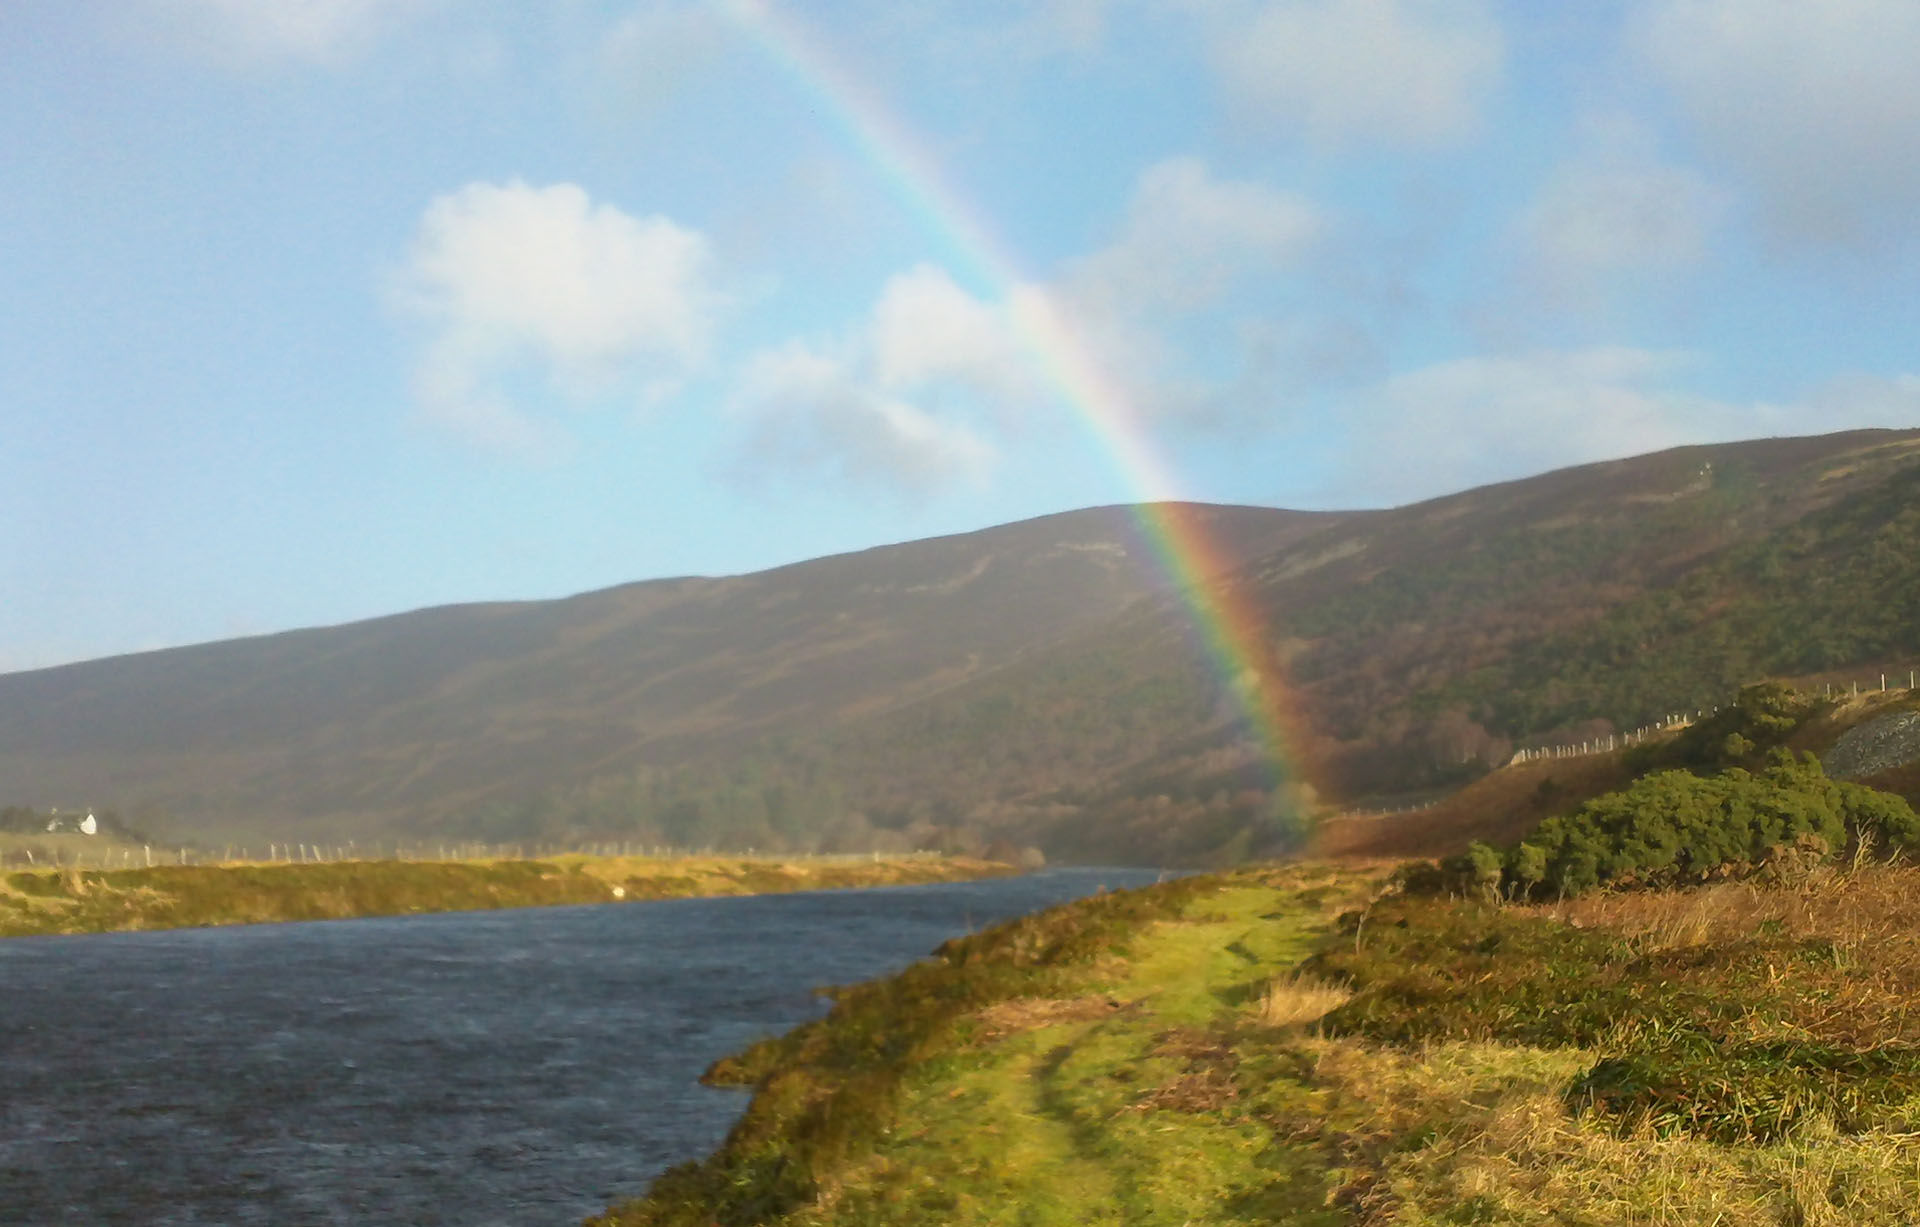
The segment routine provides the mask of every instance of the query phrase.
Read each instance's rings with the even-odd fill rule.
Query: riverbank
[[[501,908],[757,894],[970,880],[1016,873],[1011,866],[961,857],[755,859],[714,857],[664,859],[569,855],[538,860],[415,861],[381,860],[316,863],[174,866],[121,870],[28,870],[0,874],[0,937],[317,920]]]
[[[1320,866],[1250,870],[1100,896],[955,941],[899,977],[841,990],[829,1016],[716,1065],[709,1080],[755,1087],[750,1108],[718,1154],[666,1173],[644,1199],[607,1212],[597,1227],[1051,1224],[1289,1225],[1495,1223],[1906,1224],[1920,1190],[1920,1022],[1905,1022],[1920,948],[1920,870],[1867,865],[1787,886],[1729,883],[1690,890],[1595,895],[1550,908],[1378,895],[1380,876]]]

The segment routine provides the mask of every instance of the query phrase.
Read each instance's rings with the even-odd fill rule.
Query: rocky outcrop
[[[1920,711],[1904,710],[1882,716],[1850,730],[1840,738],[1824,757],[1823,764],[1828,775],[1837,779],[1861,779],[1920,761]]]

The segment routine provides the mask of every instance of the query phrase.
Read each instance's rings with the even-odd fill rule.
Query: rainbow
[[[1285,782],[1304,779],[1294,747],[1303,724],[1281,672],[1265,619],[1243,589],[1227,580],[1228,556],[1210,536],[1203,517],[1184,511],[1173,472],[1152,446],[1150,435],[1130,397],[1093,357],[1092,347],[1035,278],[1027,278],[993,230],[950,183],[943,168],[879,98],[798,21],[766,0],[717,0],[718,6],[814,103],[817,116],[833,125],[843,139],[974,279],[1001,296],[1015,335],[1046,384],[1077,416],[1138,497],[1133,509],[1143,542],[1191,608],[1196,630],[1227,691],[1235,697],[1272,773],[1276,799],[1288,805]]]

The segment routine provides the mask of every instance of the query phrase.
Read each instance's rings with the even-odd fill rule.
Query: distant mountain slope
[[[1265,617],[1303,719],[1292,751],[1303,776],[1328,800],[1442,787],[1505,759],[1521,740],[1632,728],[1666,713],[1720,703],[1756,677],[1907,658],[1920,652],[1920,432],[1869,432],[1686,449],[1544,475],[1337,523],[1235,571],[1229,578]],[[1269,841],[1270,780],[1238,727],[1213,666],[1191,641],[1186,608],[1162,594],[1017,670],[993,674],[875,722],[847,726],[783,754],[843,780],[850,803],[891,823],[970,821],[983,833],[1032,834],[1065,855],[1227,859]],[[704,780],[709,797],[724,797],[724,780]]]
[[[1290,779],[1278,781],[1245,736],[1226,683],[1194,636],[1189,605],[1148,564],[1123,508],[1080,512],[727,579],[660,580],[554,602],[432,610],[364,623],[0,677],[0,803],[109,805],[184,833],[457,834],[494,839],[601,837],[740,846],[984,845],[1003,838],[1078,859],[1223,860],[1274,846],[1286,833],[1274,820],[1314,797],[1328,802],[1437,789],[1472,778],[1528,740],[1586,736],[1719,702],[1754,678],[1920,658],[1920,431],[1870,431],[1693,448],[1557,472],[1388,511],[1330,515],[1189,506],[1235,559],[1224,578],[1268,626],[1262,649],[1284,672],[1300,725],[1291,732]]]
[[[888,712],[1073,636],[1165,582],[1146,555],[1127,508],[1104,508],[1058,515],[974,533],[864,551],[735,578],[655,580],[562,600],[431,609],[362,623],[184,648],[0,676],[0,783],[10,804],[106,804],[170,820],[175,831],[244,834],[436,828],[481,805],[537,796],[576,781],[680,760],[744,740]],[[1172,513],[1200,519],[1233,560],[1264,555],[1341,517],[1257,508],[1179,506]]]

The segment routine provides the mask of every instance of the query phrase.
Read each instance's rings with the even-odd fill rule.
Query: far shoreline
[[[1024,873],[1014,865],[968,857],[900,856],[778,859],[717,856],[662,858],[570,854],[538,859],[481,859],[461,861],[364,860],[317,863],[242,863],[107,870],[33,869],[0,873],[0,938],[84,934],[387,916],[577,904],[610,904],[678,898],[721,897],[978,880]]]

